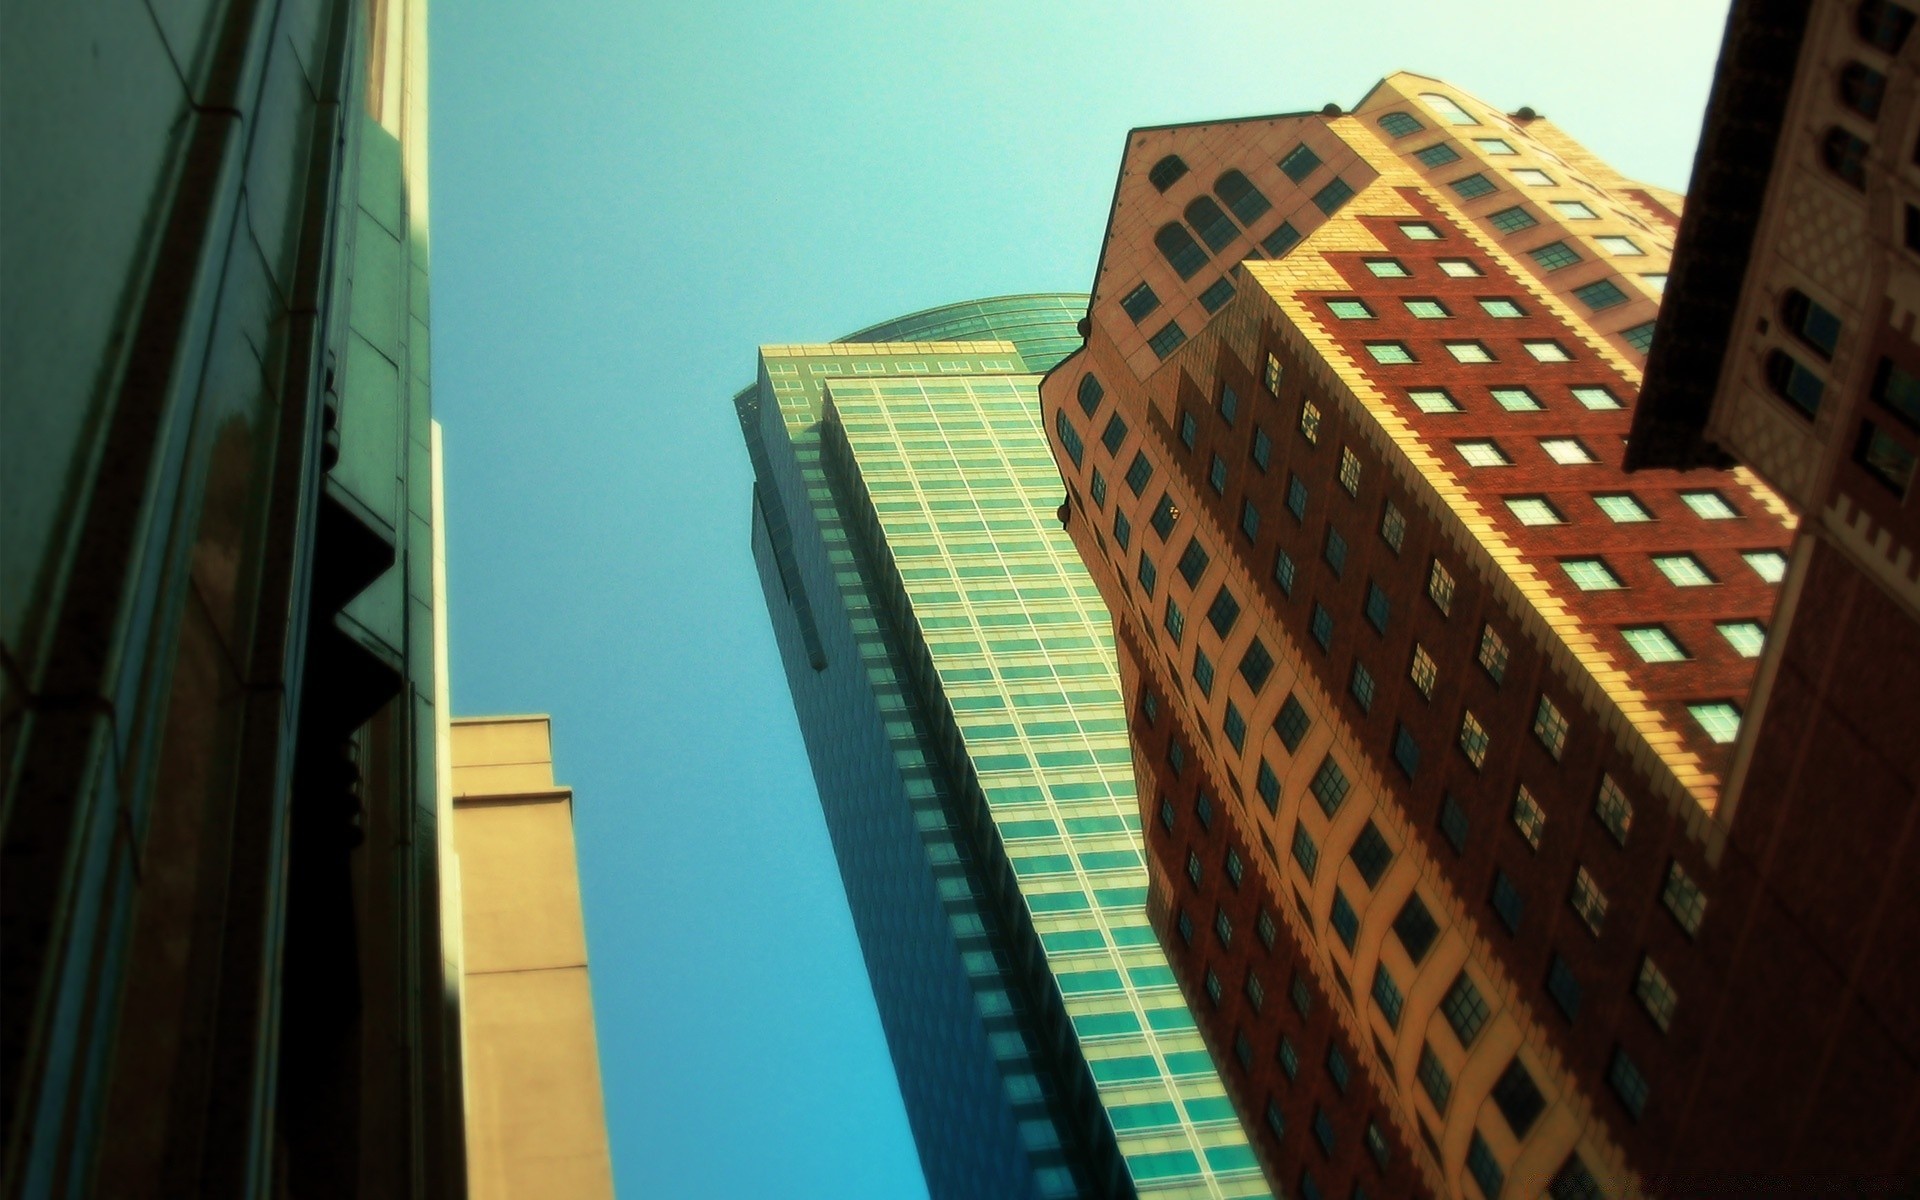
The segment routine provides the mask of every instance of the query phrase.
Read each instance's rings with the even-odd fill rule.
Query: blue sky
[[[626,1197],[909,1197],[925,1194],[748,551],[749,467],[729,397],[752,378],[758,343],[828,340],[872,322],[956,299],[1089,287],[1126,129],[1139,125],[1351,104],[1396,68],[1440,76],[1506,109],[1530,104],[1631,177],[1684,189],[1726,11],[1723,0],[1614,0],[1602,5],[1497,0],[1160,4],[1055,0],[670,6],[651,0],[545,4],[442,0],[429,30],[435,413],[446,429],[452,687],[456,713],[552,712],[557,775],[573,787],[600,1044],[617,1184]]]

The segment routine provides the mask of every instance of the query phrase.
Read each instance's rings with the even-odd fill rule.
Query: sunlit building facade
[[[1902,1153],[1862,1131],[1851,1055],[1896,1043],[1823,1014],[1814,1039],[1837,1057],[1786,1071],[1755,1052],[1805,1010],[1781,975],[1842,945],[1787,916],[1819,891],[1732,836],[1737,749],[1800,519],[1788,501],[1748,469],[1626,471],[1623,458],[1683,209],[1679,196],[1621,177],[1532,110],[1504,113],[1441,81],[1397,73],[1354,108],[1130,131],[1089,311],[1087,344],[1045,377],[1042,413],[1068,493],[1063,518],[1114,616],[1149,853],[1151,914],[1275,1187],[1300,1195],[1609,1196],[1664,1190],[1697,1173],[1890,1171]],[[1818,1091],[1828,1108],[1801,1107],[1797,1136],[1755,1145],[1751,1122],[1787,1088]],[[1913,1119],[1910,1056],[1869,1084],[1889,1130]]]
[[[762,347],[758,381],[735,400],[755,469],[752,545],[926,1181],[934,1197],[1265,1196],[1269,1190],[1145,915],[1146,875],[1109,618],[1056,520],[1059,480],[1036,418],[1035,371],[1074,349],[1084,296],[1021,296],[950,306],[880,325],[839,344]]]

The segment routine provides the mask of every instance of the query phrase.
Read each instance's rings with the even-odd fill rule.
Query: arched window
[[[1386,133],[1397,139],[1419,131],[1425,127],[1418,119],[1405,112],[1394,112],[1386,114],[1379,119],[1379,124]]]
[[[1214,201],[1210,196],[1203,195],[1194,199],[1185,209],[1185,216],[1188,222],[1212,251],[1218,251],[1226,247],[1238,235],[1239,230]]]
[[[1866,162],[1869,152],[1869,143],[1849,131],[1836,126],[1829,129],[1822,142],[1822,157],[1827,167],[1843,180],[1857,189],[1864,191],[1866,184]]]
[[[1877,120],[1884,97],[1887,77],[1857,61],[1848,63],[1842,70],[1839,81],[1839,95],[1843,104],[1871,120]]]
[[[1227,205],[1237,220],[1244,226],[1249,226],[1272,207],[1270,202],[1240,171],[1231,169],[1220,176],[1215,185],[1214,191]]]
[[[1149,180],[1156,190],[1163,193],[1188,172],[1188,165],[1177,155],[1167,155],[1161,159],[1150,169]]]
[[[1902,5],[1886,0],[1863,0],[1857,11],[1856,26],[1859,36],[1867,42],[1891,55],[1900,51],[1915,22],[1915,12]]]
[[[1182,279],[1189,279],[1208,263],[1208,255],[1195,241],[1185,227],[1177,222],[1171,222],[1160,229],[1155,236],[1155,244],[1165,258]]]
[[[1768,387],[1807,417],[1816,415],[1824,390],[1824,383],[1821,378],[1789,354],[1777,349],[1769,352],[1765,361],[1764,372]]]
[[[1078,401],[1083,410],[1088,416],[1092,416],[1099,406],[1104,396],[1104,389],[1095,377],[1090,373],[1083,376],[1078,388]]]
[[[1789,289],[1781,300],[1781,319],[1791,333],[1818,353],[1822,358],[1831,359],[1836,349],[1842,323],[1835,314],[1816,303],[1798,289]]]

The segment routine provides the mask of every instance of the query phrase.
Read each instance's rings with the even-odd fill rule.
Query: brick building
[[[1131,131],[1080,349],[1042,384],[1043,413],[1069,493],[1062,515],[1114,615],[1148,846],[1153,917],[1273,1182],[1297,1194],[1586,1195],[1674,1189],[1685,1171],[1894,1171],[1914,1111],[1911,1055],[1864,1083],[1850,1056],[1885,1049],[1838,1012],[1810,1016],[1788,999],[1827,945],[1782,902],[1780,868],[1730,838],[1729,777],[1798,522],[1789,503],[1747,469],[1625,471],[1622,458],[1682,209],[1678,196],[1622,178],[1529,109],[1508,116],[1441,82],[1401,73],[1382,81],[1356,108]],[[1775,1037],[1789,1008],[1818,1052],[1793,1081],[1824,1111],[1808,1134],[1756,1145],[1753,1122],[1777,1123],[1776,1066],[1743,1038]]]

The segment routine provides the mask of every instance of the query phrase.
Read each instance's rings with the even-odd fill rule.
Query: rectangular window
[[[1627,627],[1621,630],[1622,637],[1644,662],[1659,663],[1686,661],[1689,657],[1663,626]]]
[[[1403,342],[1366,342],[1366,350],[1376,363],[1384,365],[1401,365],[1413,363],[1417,361]]]
[[[1210,696],[1215,677],[1214,665],[1208,655],[1200,648],[1196,646],[1192,668],[1192,677],[1202,696]]]
[[[1105,477],[1096,466],[1092,471],[1090,489],[1096,508],[1104,508],[1108,492],[1108,485]]]
[[[1309,400],[1303,402],[1299,423],[1300,432],[1310,445],[1317,445],[1321,421],[1321,414],[1317,405]]]
[[[1715,520],[1738,518],[1739,514],[1719,491],[1699,491],[1681,492],[1681,499],[1694,514],[1702,519]]]
[[[1482,173],[1477,172],[1453,181],[1450,185],[1461,199],[1473,199],[1490,194],[1497,190],[1495,184]]]
[[[1653,563],[1673,585],[1679,587],[1706,586],[1716,582],[1697,558],[1689,554],[1653,555]]]
[[[1223,640],[1229,636],[1241,611],[1240,605],[1227,587],[1223,585],[1218,591],[1208,611],[1208,621]]]
[[[1290,596],[1293,591],[1296,575],[1296,565],[1290,555],[1284,549],[1276,551],[1273,573],[1273,578],[1284,594]]]
[[[1279,161],[1278,165],[1293,183],[1300,184],[1321,165],[1322,159],[1311,149],[1303,143],[1298,145]]]
[[[1329,522],[1323,547],[1323,557],[1337,578],[1343,575],[1347,552],[1347,545],[1343,536]]]
[[[1717,629],[1741,657],[1758,657],[1764,646],[1765,630],[1759,623],[1750,621],[1719,622]]]
[[[1122,301],[1123,310],[1136,324],[1158,308],[1161,302],[1150,286],[1143,283],[1125,296]]]
[[[1589,206],[1582,202],[1569,200],[1556,200],[1551,202],[1552,206],[1562,218],[1573,220],[1589,220],[1598,219],[1596,214]]]
[[[1359,705],[1363,712],[1370,712],[1375,693],[1375,682],[1372,675],[1362,663],[1356,659],[1353,665],[1349,687],[1350,693]]]
[[[1492,214],[1487,218],[1490,224],[1500,233],[1514,233],[1537,225],[1538,221],[1525,206],[1516,205]]]
[[[1609,775],[1603,775],[1596,799],[1594,810],[1597,817],[1618,844],[1624,847],[1632,821],[1632,810],[1631,803],[1615,780]]]
[[[1410,679],[1423,698],[1431,700],[1437,679],[1437,666],[1434,659],[1424,647],[1416,642],[1409,672]]]
[[[1391,501],[1387,501],[1384,506],[1380,530],[1381,537],[1390,547],[1396,555],[1401,551],[1406,531],[1406,520],[1403,514]]]
[[[1645,252],[1629,237],[1614,235],[1603,235],[1595,238],[1596,243],[1607,253],[1617,256],[1642,256]]]
[[[1505,1172],[1477,1129],[1471,1136],[1466,1163],[1468,1171],[1487,1200],[1497,1200],[1504,1186]]]
[[[1496,870],[1489,898],[1489,903],[1509,933],[1517,934],[1523,917],[1524,905],[1522,894],[1504,871]]]
[[[1545,340],[1523,342],[1523,346],[1532,358],[1541,362],[1572,362],[1571,355],[1557,341]]]
[[[1463,410],[1446,389],[1435,389],[1413,389],[1407,393],[1417,409],[1424,413],[1457,413]]]
[[[1259,638],[1255,636],[1242,656],[1238,670],[1252,692],[1257,695],[1270,675],[1274,662],[1269,651]]]
[[[1102,442],[1110,455],[1116,454],[1124,442],[1128,432],[1127,423],[1116,413],[1110,419],[1102,435]]]
[[[1465,364],[1477,364],[1494,362],[1495,358],[1485,345],[1477,341],[1445,342],[1446,348],[1451,356],[1458,362]]]
[[[1648,521],[1652,519],[1651,515],[1635,497],[1629,494],[1594,495],[1595,504],[1614,523],[1632,523]]]
[[[1324,214],[1331,216],[1355,194],[1355,189],[1340,178],[1335,178],[1316,193],[1313,198],[1313,202]]]
[[[1444,836],[1457,854],[1464,852],[1470,829],[1470,822],[1464,809],[1451,793],[1445,793],[1443,797],[1438,823]]]
[[[1256,782],[1256,789],[1270,813],[1276,813],[1280,791],[1280,785],[1277,775],[1271,766],[1263,759],[1259,764]]]
[[[1544,692],[1540,698],[1532,726],[1534,734],[1541,744],[1556,761],[1560,759],[1564,750],[1569,727],[1566,719]]]
[[[1216,313],[1231,300],[1235,292],[1234,286],[1228,277],[1222,276],[1201,293],[1199,299],[1208,313]]]
[[[1563,241],[1557,241],[1528,252],[1531,258],[1543,268],[1549,271],[1560,269],[1581,261],[1581,256]]]
[[[1584,465],[1596,463],[1597,459],[1589,448],[1577,438],[1547,438],[1540,441],[1541,447],[1555,463],[1562,465]]]
[[[1489,440],[1469,440],[1456,442],[1455,447],[1465,462],[1471,467],[1494,467],[1511,465],[1511,461],[1497,443]]]
[[[1327,302],[1329,310],[1336,318],[1343,320],[1366,320],[1375,318],[1373,310],[1363,301],[1356,299],[1335,299]]]
[[[1516,180],[1524,185],[1531,187],[1554,186],[1555,182],[1551,175],[1544,171],[1532,168],[1516,168],[1510,172]]]
[[[1577,1017],[1581,1002],[1581,987],[1570,967],[1558,953],[1552,956],[1545,985],[1549,995],[1566,1018],[1571,1021]]]
[[[1495,1083],[1491,1097],[1517,1139],[1525,1139],[1546,1107],[1545,1098],[1517,1055]]]
[[[1308,500],[1308,487],[1297,473],[1290,476],[1286,505],[1298,521],[1305,519]]]
[[[1449,277],[1456,278],[1474,278],[1483,276],[1483,272],[1472,261],[1464,259],[1441,259],[1437,261],[1443,273]]]
[[[1131,528],[1130,522],[1123,511],[1116,507],[1114,514],[1112,530],[1115,541],[1122,552],[1130,548]]]
[[[1354,950],[1358,929],[1358,917],[1342,890],[1336,887],[1330,914],[1329,923],[1349,951]]]
[[[1411,894],[1394,920],[1393,930],[1417,968],[1438,936],[1438,927],[1429,910],[1416,892]]]
[[[1511,819],[1514,826],[1532,850],[1536,851],[1540,848],[1546,817],[1544,810],[1527,787],[1523,784],[1518,786],[1511,809]]]
[[[1236,752],[1245,752],[1246,725],[1244,716],[1230,699],[1227,704],[1223,720],[1223,731]]]
[[[1276,259],[1283,257],[1289,250],[1301,240],[1301,236],[1291,222],[1283,222],[1262,241],[1261,245],[1268,257]]]
[[[1196,446],[1198,430],[1198,424],[1193,414],[1189,411],[1183,410],[1180,415],[1179,426],[1179,438],[1186,449],[1191,450]]]
[[[1626,302],[1628,296],[1610,279],[1604,279],[1573,289],[1573,295],[1592,310],[1597,312]]]
[[[1397,258],[1365,259],[1366,265],[1373,276],[1380,278],[1410,278],[1410,272]]]
[[[1152,465],[1143,452],[1137,452],[1126,473],[1125,480],[1131,493],[1137,497],[1141,496],[1153,473]]]
[[[1317,800],[1324,814],[1329,818],[1335,816],[1343,804],[1349,789],[1349,781],[1330,753],[1323,759],[1310,784],[1310,790]]]
[[[1562,568],[1574,585],[1582,591],[1614,590],[1621,588],[1623,584],[1602,559],[1567,559],[1561,561]]]
[[[1482,298],[1477,301],[1485,314],[1496,319],[1515,319],[1525,317],[1525,311],[1513,300],[1506,298]]]
[[[1458,153],[1449,143],[1441,142],[1415,152],[1414,157],[1424,166],[1431,169],[1447,165],[1461,159]]]
[[[1179,515],[1179,511],[1169,492],[1161,497],[1150,520],[1150,524],[1161,539],[1166,540],[1170,534]]]
[[[1533,392],[1526,387],[1492,387],[1489,392],[1503,410],[1511,412],[1525,412],[1540,411],[1543,407]]]
[[[1213,454],[1209,472],[1209,484],[1217,494],[1224,494],[1228,479],[1228,469],[1225,460],[1218,454]]]
[[[1370,819],[1356,838],[1349,856],[1370,889],[1377,887],[1379,882],[1394,856],[1394,851]]]
[[[1149,338],[1149,346],[1160,360],[1164,360],[1186,340],[1186,334],[1176,320],[1167,324]]]
[[[1662,1032],[1668,1032],[1677,1003],[1677,994],[1666,977],[1650,956],[1644,958],[1636,982],[1635,993],[1649,1015]]]
[[[1577,868],[1569,898],[1570,903],[1583,922],[1596,937],[1601,933],[1608,904],[1606,898],[1589,872],[1583,866]]]
[[[1458,737],[1459,748],[1476,770],[1483,768],[1490,741],[1490,734],[1471,711],[1465,711]]]
[[[1272,444],[1270,438],[1264,429],[1256,426],[1250,449],[1250,456],[1258,469],[1264,472],[1269,470]]]
[[[1209,565],[1210,556],[1196,535],[1189,542],[1178,561],[1178,570],[1190,588],[1196,586]]]
[[[1422,222],[1401,222],[1398,226],[1399,230],[1404,237],[1411,241],[1429,241],[1440,240],[1441,235],[1433,225]]]
[[[1377,967],[1371,994],[1390,1028],[1398,1030],[1405,997],[1383,963]]]
[[[1149,597],[1153,595],[1157,580],[1157,568],[1143,547],[1139,560],[1137,577],[1144,593]]]
[[[1511,497],[1505,502],[1513,516],[1524,526],[1539,526],[1563,524],[1565,518],[1543,497]]]
[[[1621,331],[1620,336],[1634,349],[1644,354],[1649,351],[1655,328],[1655,322],[1649,321]]]
[[[1317,872],[1318,848],[1312,837],[1303,824],[1296,823],[1294,837],[1292,843],[1292,856],[1304,874],[1311,880]]]
[[[1429,1046],[1423,1045],[1416,1073],[1417,1078],[1437,1112],[1444,1116],[1450,1099],[1452,1084],[1450,1076]]]
[[[1642,1114],[1649,1097],[1650,1089],[1644,1076],[1623,1049],[1616,1047],[1608,1072],[1608,1083],[1631,1117],[1638,1120]]]
[[[1184,614],[1172,596],[1166,598],[1164,618],[1164,626],[1176,645],[1181,642],[1184,630]]]
[[[1277,395],[1283,372],[1280,362],[1273,353],[1269,352],[1265,356],[1265,361],[1263,373],[1263,385],[1270,394]]]
[[[1441,1012],[1463,1047],[1470,1048],[1491,1015],[1490,1009],[1466,972],[1461,970],[1441,1003]]]
[[[1392,753],[1395,762],[1410,781],[1417,777],[1420,755],[1418,743],[1412,734],[1403,723],[1396,722]]]
[[[1787,570],[1787,560],[1785,555],[1777,551],[1744,551],[1741,556],[1766,583],[1775,584],[1782,582]]]
[[[1370,581],[1363,609],[1367,621],[1381,634],[1386,634],[1390,613],[1390,603],[1386,593],[1376,584]]]
[[[1338,478],[1341,485],[1351,496],[1357,496],[1361,473],[1361,462],[1351,448],[1343,446],[1338,472]]]
[[[1438,610],[1444,615],[1449,615],[1456,591],[1455,580],[1439,559],[1435,558],[1431,564],[1427,586],[1427,594]]]
[[[1484,626],[1477,657],[1477,661],[1496,684],[1503,682],[1509,659],[1509,648],[1490,622]]]
[[[1588,410],[1617,410],[1623,407],[1622,402],[1605,386],[1575,386],[1570,389],[1573,396]]]
[[[1668,877],[1662,891],[1662,902],[1690,936],[1696,935],[1703,920],[1706,900],[1703,892],[1677,861],[1670,862]]]
[[[1274,728],[1289,753],[1296,753],[1311,724],[1311,720],[1295,695],[1288,695],[1274,721]]]
[[[1064,450],[1077,469],[1084,464],[1084,444],[1079,434],[1067,418],[1064,410],[1056,410],[1056,432]]]
[[[1741,713],[1733,703],[1721,701],[1687,704],[1688,710],[1713,742],[1720,744],[1729,744],[1737,740]]]

